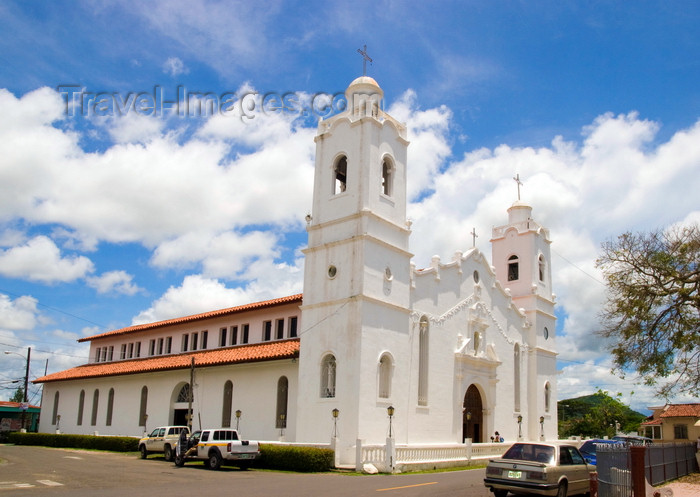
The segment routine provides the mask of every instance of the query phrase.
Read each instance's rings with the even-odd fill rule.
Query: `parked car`
[[[641,436],[625,435],[621,435],[617,436],[613,436],[612,440],[620,441],[625,443],[629,445],[647,445],[652,444],[653,440],[649,438]]]
[[[208,429],[193,433],[189,438],[181,436],[176,450],[175,461],[176,466],[183,466],[187,460],[203,460],[210,469],[219,469],[224,462],[232,462],[245,466],[260,456],[259,443],[252,441],[240,440],[237,431],[227,428],[219,428],[217,429]]]
[[[623,442],[618,440],[602,439],[593,439],[585,441],[579,448],[579,451],[584,458],[588,464],[595,465],[597,464],[597,444],[604,444],[623,445]]]
[[[496,497],[505,497],[509,493],[564,497],[571,495],[588,493],[590,489],[590,473],[596,469],[587,463],[574,445],[563,443],[535,442],[517,442],[508,449],[500,459],[491,459],[487,465],[484,483]]]
[[[173,460],[176,446],[181,432],[189,433],[189,428],[186,426],[165,426],[156,428],[148,435],[139,440],[139,449],[141,458],[144,459],[151,453],[163,453],[167,462]]]

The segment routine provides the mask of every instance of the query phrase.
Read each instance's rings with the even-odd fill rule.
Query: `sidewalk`
[[[661,490],[666,488],[671,489],[673,493],[673,497],[698,497],[700,494],[700,473],[693,473],[672,482],[656,488],[656,489]],[[652,495],[647,494],[647,497],[655,497]]]

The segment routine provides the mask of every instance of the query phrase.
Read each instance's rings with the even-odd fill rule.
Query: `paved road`
[[[484,469],[443,473],[363,476],[334,474],[300,474],[265,471],[242,471],[232,467],[225,467],[220,471],[211,471],[196,462],[179,468],[157,456],[141,461],[137,456],[103,452],[4,445],[0,446],[0,497],[21,497],[66,496],[77,497],[148,496],[186,497],[216,495],[239,495],[247,497],[266,497],[270,496],[301,497],[323,496],[342,497],[372,496],[383,497],[435,497],[448,496],[487,497],[491,495],[483,485]]]

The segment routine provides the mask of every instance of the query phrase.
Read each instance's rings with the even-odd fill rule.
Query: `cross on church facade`
[[[519,177],[519,174],[516,174],[515,178],[514,176],[513,179],[515,182],[516,180],[518,196],[518,200],[519,202],[521,198],[520,193],[520,186],[524,185],[523,184]]]
[[[363,49],[357,49],[357,51],[363,58],[363,76],[366,76],[366,64],[368,61],[371,63],[373,62],[372,58],[368,55],[367,51],[367,47],[365,43]]]
[[[475,247],[475,243],[476,239],[478,236],[476,233],[475,228],[473,228],[471,233],[473,240],[473,247]]]

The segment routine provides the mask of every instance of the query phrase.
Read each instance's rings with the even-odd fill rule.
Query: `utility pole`
[[[26,413],[28,409],[28,381],[30,369],[30,361],[31,347],[28,347],[27,351],[26,364],[26,369],[24,381],[24,403],[22,417],[22,428],[26,429],[25,420],[26,422]]]
[[[191,433],[192,431],[192,424],[193,408],[192,410],[193,398],[194,376],[195,360],[193,356],[191,359],[190,380],[189,385],[188,408],[188,427]]]

